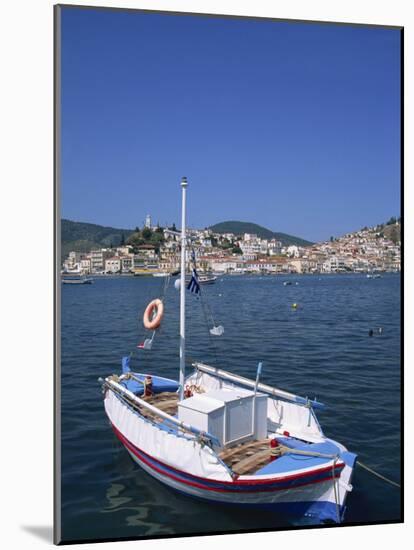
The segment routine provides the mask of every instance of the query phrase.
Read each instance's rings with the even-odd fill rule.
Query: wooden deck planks
[[[259,468],[267,464],[270,460],[270,449],[268,448],[257,452],[252,455],[247,457],[232,465],[232,469],[236,474],[241,475],[246,475],[255,473]]]
[[[231,461],[239,454],[245,455],[249,451],[255,452],[255,450],[257,447],[266,443],[268,446],[268,440],[264,440],[260,441],[255,440],[253,441],[249,441],[242,443],[228,449],[226,449],[220,453],[220,458],[224,461]]]
[[[244,475],[253,473],[262,466],[269,462],[270,458],[270,448],[268,439],[245,442],[233,448],[224,450],[219,456],[233,471],[239,475]]]

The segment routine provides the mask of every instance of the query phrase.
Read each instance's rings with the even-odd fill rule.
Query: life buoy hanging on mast
[[[164,313],[164,307],[162,301],[159,299],[153,299],[147,306],[144,313],[143,318],[143,323],[146,329],[151,330],[155,330],[160,326]]]

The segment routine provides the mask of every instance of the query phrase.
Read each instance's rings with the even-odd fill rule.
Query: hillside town
[[[230,274],[259,274],[369,272],[384,271],[399,272],[401,268],[401,249],[399,220],[392,218],[386,224],[364,229],[306,247],[294,245],[284,246],[280,240],[261,238],[255,234],[214,233],[211,229],[188,229],[187,234],[188,242],[191,243],[187,261],[194,255],[199,273]],[[164,228],[152,225],[150,216],[147,216],[143,230],[139,230],[119,246],[93,249],[86,253],[71,251],[63,263],[63,272],[76,272],[88,275],[121,274],[144,275],[176,272],[180,265],[180,235],[176,228]]]

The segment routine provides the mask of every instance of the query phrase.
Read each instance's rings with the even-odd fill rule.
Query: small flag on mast
[[[193,292],[197,294],[200,292],[200,286],[198,280],[198,275],[195,269],[193,269],[192,272],[192,276],[189,283],[188,282],[187,289],[191,292]]]

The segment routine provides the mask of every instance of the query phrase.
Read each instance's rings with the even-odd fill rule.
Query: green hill
[[[282,242],[283,245],[311,246],[313,243],[298,237],[279,232],[274,232],[257,224],[239,221],[225,221],[209,227],[213,232],[220,233],[232,233],[236,235],[242,235],[246,233],[256,234],[258,237],[266,239],[276,239]]]
[[[108,247],[113,246],[119,246],[124,238],[125,243],[129,237],[138,235],[131,229],[120,229],[89,223],[77,222],[66,219],[61,219],[61,255],[62,259],[66,257],[70,251],[87,252],[94,248]],[[261,237],[269,239],[274,238],[281,241],[285,245],[289,245],[294,244],[302,246],[307,246],[311,244],[310,242],[293,236],[282,233],[273,232],[256,224],[244,222],[233,221],[229,221],[212,226],[211,229],[218,233],[225,233],[229,232],[237,234],[252,233],[256,234]]]
[[[130,229],[118,229],[111,227],[107,227],[89,223],[77,222],[65,219],[61,219],[61,258],[66,257],[70,251],[87,252],[94,248],[117,246],[121,244],[123,237],[125,242],[134,231]]]
[[[401,242],[401,217],[398,218],[392,217],[384,224],[380,224],[381,231],[385,237],[389,239],[395,243]],[[398,220],[398,224],[396,223]]]

